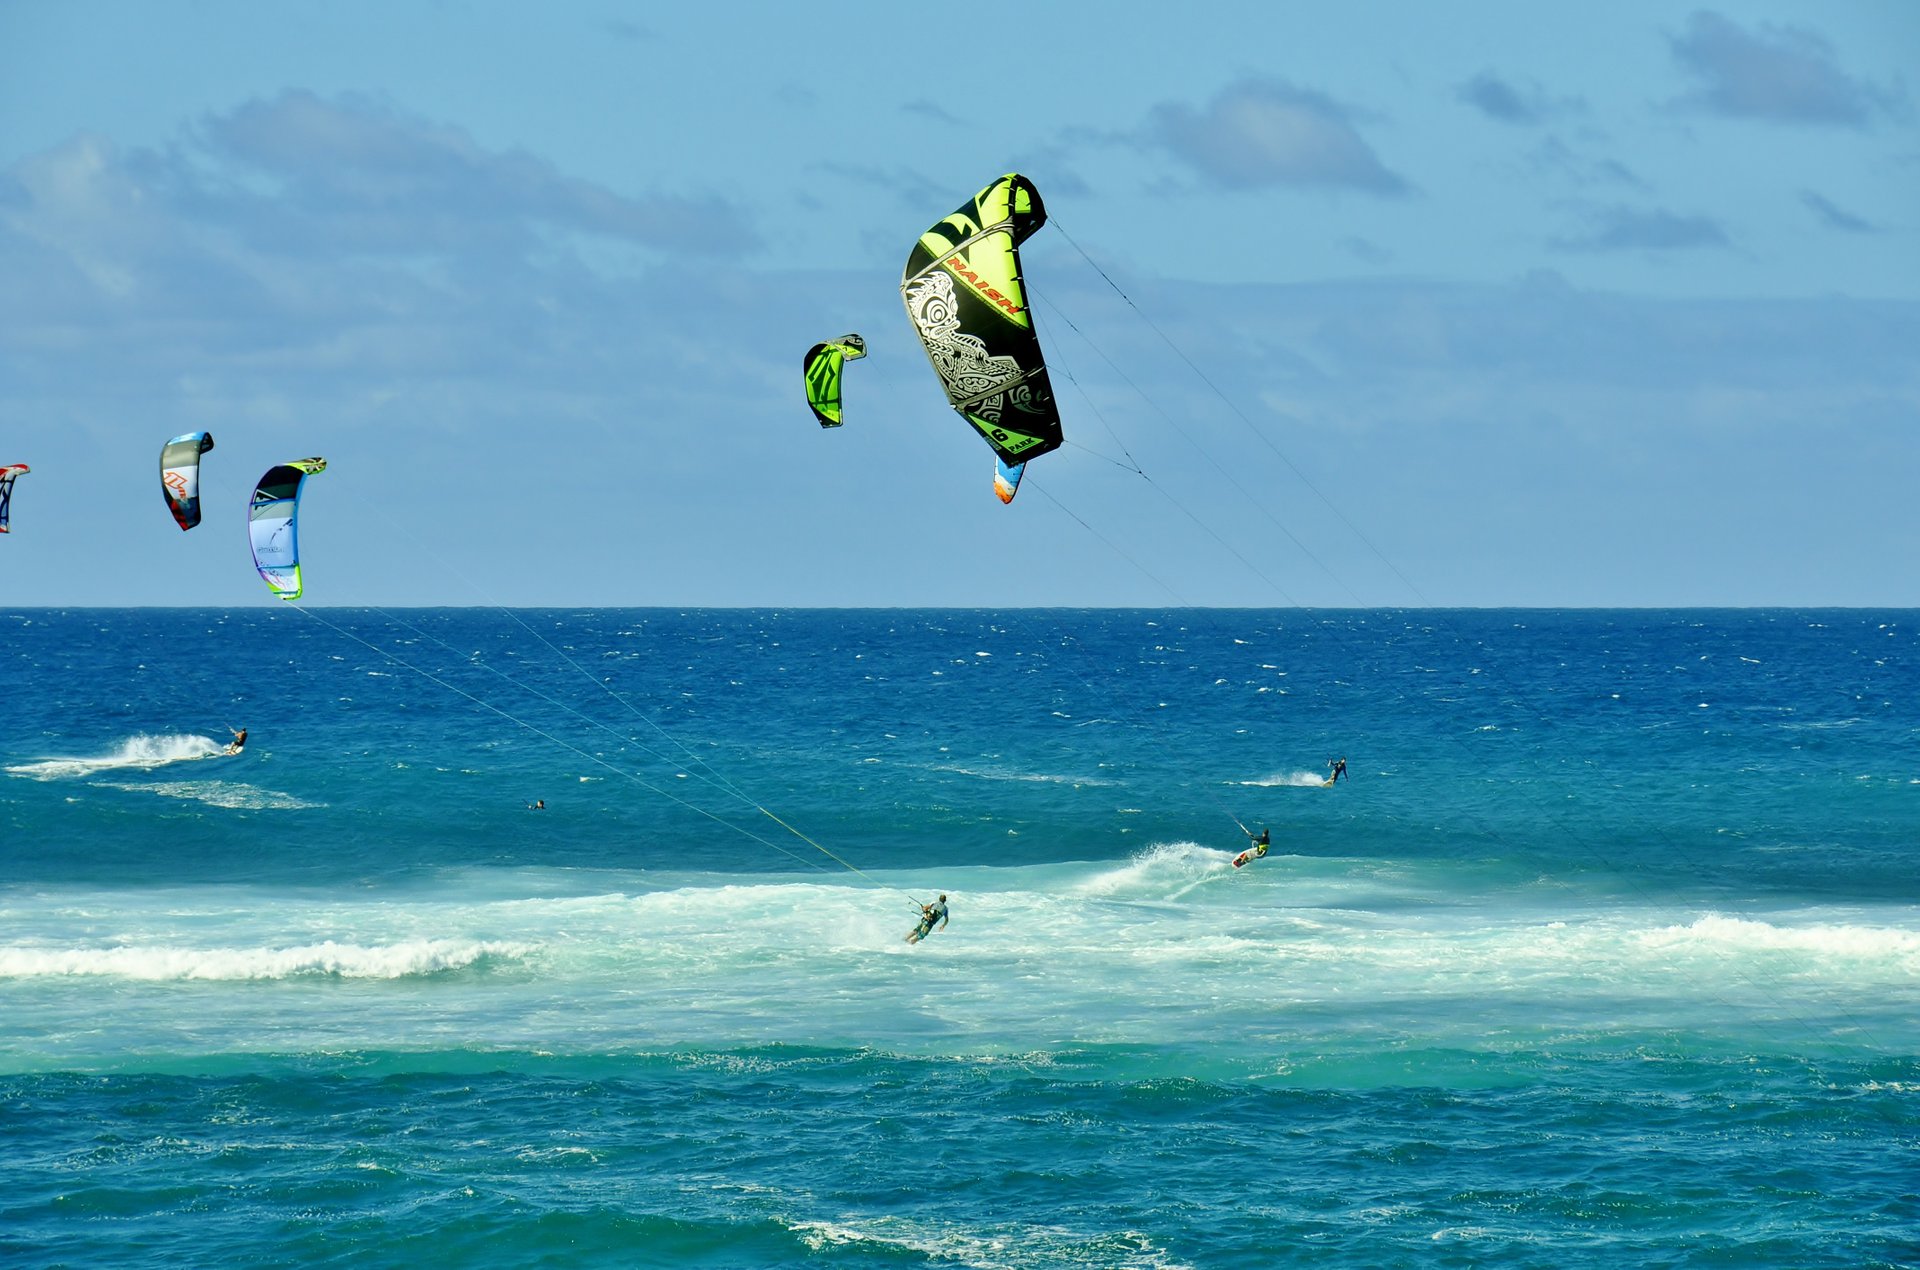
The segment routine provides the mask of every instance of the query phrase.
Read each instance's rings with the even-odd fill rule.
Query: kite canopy
[[[262,476],[252,496],[249,508],[249,533],[255,566],[273,594],[284,600],[297,600],[303,592],[298,555],[296,517],[305,477],[326,470],[324,458],[309,458],[273,467]]]
[[[0,465],[0,533],[10,532],[10,504],[14,483],[18,476],[30,472],[28,464],[14,464]]]
[[[200,524],[199,476],[200,455],[215,448],[210,432],[198,432],[178,436],[165,443],[159,460],[163,495],[174,518],[184,532]]]
[[[866,345],[859,334],[848,334],[835,341],[816,344],[807,352],[803,365],[805,387],[810,408],[822,427],[837,427],[843,423],[841,388],[843,362],[866,357]]]
[[[1010,465],[996,456],[996,468],[994,480],[995,493],[1003,503],[1009,503],[1013,500],[1025,467],[1024,463]]]
[[[1038,191],[1025,177],[1010,173],[993,182],[962,207],[923,234],[906,262],[900,289],[906,309],[953,406],[993,448],[999,460],[995,486],[1003,502],[1010,502],[1023,464],[1063,444],[1061,424],[1024,291],[1018,245],[1045,224],[1046,216]]]

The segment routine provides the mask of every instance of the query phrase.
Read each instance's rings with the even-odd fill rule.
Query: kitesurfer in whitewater
[[[1326,782],[1329,786],[1347,774],[1347,760],[1343,757],[1330,761],[1328,765],[1332,773]]]
[[[1270,846],[1270,831],[1264,826],[1257,837],[1248,831],[1252,845],[1233,860],[1234,868],[1242,867],[1251,860],[1262,858],[1267,854]]]
[[[229,729],[233,735],[233,739],[223,752],[228,755],[237,755],[243,750],[247,739],[247,732],[245,728],[237,730]]]
[[[906,942],[910,944],[917,943],[934,929],[937,921],[939,929],[945,929],[949,919],[947,904],[947,897],[943,892],[933,904],[921,905],[922,917],[918,925],[906,938]]]

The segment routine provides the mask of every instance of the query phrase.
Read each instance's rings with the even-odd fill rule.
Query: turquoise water
[[[0,1259],[11,1265],[209,1264],[835,1266],[1915,1265],[1920,1251],[1920,665],[1916,611],[279,611],[0,611],[0,827]],[[911,898],[950,894],[951,927],[910,948]],[[1273,829],[1273,853],[1237,872],[1238,822]],[[244,755],[206,756],[244,725]],[[1353,779],[1318,784],[1336,754]]]

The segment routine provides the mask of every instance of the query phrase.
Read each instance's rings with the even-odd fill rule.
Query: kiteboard
[[[1242,867],[1255,856],[1254,849],[1250,848],[1236,856],[1232,862],[1233,867],[1237,869]]]

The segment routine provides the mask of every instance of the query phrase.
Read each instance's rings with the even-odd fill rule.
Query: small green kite
[[[866,357],[866,345],[859,334],[848,334],[835,341],[816,344],[807,353],[804,362],[804,378],[808,402],[821,427],[838,427],[844,423],[842,400],[842,369],[845,362]]]

